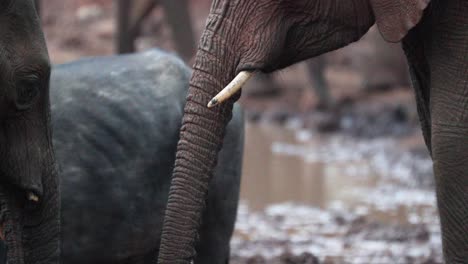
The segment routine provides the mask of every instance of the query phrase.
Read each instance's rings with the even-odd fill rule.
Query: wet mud
[[[324,133],[306,127],[303,118],[288,118],[281,123],[263,122],[249,122],[246,127],[246,146],[241,193],[242,204],[239,210],[235,233],[232,242],[232,263],[428,263],[442,263],[439,220],[437,213],[431,161],[418,131],[417,123],[405,119],[401,122],[389,122],[401,127],[390,131],[383,129],[371,135],[353,134],[351,125],[368,131],[370,127],[379,125],[364,116],[353,119],[350,113],[350,124],[347,129],[340,129],[332,133]]]

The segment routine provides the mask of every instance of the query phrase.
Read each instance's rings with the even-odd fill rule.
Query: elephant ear
[[[370,0],[371,5],[375,16],[376,23],[384,39],[390,42],[399,42],[408,32],[412,28],[419,22],[423,15],[424,10],[429,4],[430,0]]]

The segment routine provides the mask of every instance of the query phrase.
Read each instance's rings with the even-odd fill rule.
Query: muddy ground
[[[245,91],[241,101],[246,110],[247,120],[246,148],[241,196],[242,200],[232,244],[232,263],[426,263],[441,263],[440,231],[435,202],[433,178],[430,159],[421,136],[413,93],[404,74],[406,65],[400,61],[402,56],[397,47],[383,45],[373,29],[364,40],[326,56],[325,76],[333,99],[333,106],[325,110],[320,107],[304,63],[295,65],[272,76],[273,82],[264,87],[259,82],[248,87],[256,92]],[[53,64],[67,62],[86,56],[107,55],[114,53],[115,21],[112,0],[44,0],[43,24]],[[155,10],[145,25],[137,42],[140,51],[155,46],[172,51],[174,47],[161,10]],[[207,0],[191,0],[190,4],[196,36],[200,35],[211,2]]]
[[[293,119],[280,126],[269,123],[248,123],[247,128],[247,150],[245,154],[242,193],[243,204],[240,208],[234,238],[232,242],[232,252],[234,263],[441,263],[440,231],[433,188],[432,163],[420,141],[414,134],[413,129],[402,124],[396,135],[390,136],[386,131],[383,136],[375,134],[369,136],[355,136],[344,131],[329,133],[320,133],[304,127],[301,120]],[[360,130],[364,125],[370,130],[376,125],[359,123]]]

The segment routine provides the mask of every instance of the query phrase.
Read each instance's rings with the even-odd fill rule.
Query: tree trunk
[[[157,6],[158,2],[157,0],[134,0],[133,5],[131,8],[130,16],[129,21],[129,29],[133,34],[135,37],[139,35],[142,24],[147,17],[149,16],[156,6]]]
[[[325,76],[325,72],[326,62],[325,55],[323,55],[306,61],[308,76],[314,90],[318,98],[319,106],[326,109],[330,108],[332,104],[332,99],[330,95],[329,88],[326,81]]]
[[[166,18],[169,25],[171,29],[172,35],[173,43],[175,43],[178,54],[186,61],[190,60],[194,54],[195,50],[195,41],[190,15],[188,4],[188,0],[160,0],[161,3],[164,9]]]
[[[116,49],[117,53],[121,54],[126,53],[131,53],[135,51],[134,41],[136,36],[132,32],[130,27],[131,17],[130,18],[131,10],[131,0],[117,0],[117,6],[116,13],[117,20],[116,18],[117,23],[116,38],[117,39],[116,44]]]

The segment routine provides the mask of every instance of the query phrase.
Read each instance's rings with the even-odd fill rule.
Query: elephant
[[[0,5],[0,81],[1,86],[0,105],[0,211],[0,263],[18,264],[31,263],[53,263],[58,261],[59,253],[59,224],[60,206],[56,165],[52,142],[51,130],[49,94],[50,63],[47,48],[33,0],[1,0]]]
[[[187,93],[190,74],[189,68],[178,58],[160,50],[155,49],[144,52],[128,55],[88,58],[53,67],[50,84],[53,138],[60,179],[61,199],[61,259],[63,263],[113,263],[153,263],[156,259],[172,172],[185,98]],[[236,105],[233,118],[228,126],[225,143],[210,189],[199,242],[196,247],[200,254],[194,263],[225,263],[229,257],[229,245],[236,217],[239,195],[242,160],[244,127],[242,110]]]
[[[164,223],[158,260],[162,263],[189,263],[196,254],[194,247],[209,185],[225,133],[225,127],[231,118],[233,104],[240,96],[240,91],[223,103],[208,109],[207,103],[219,103],[211,100],[236,76],[236,81],[256,71],[268,73],[342,47],[359,40],[376,23],[381,35],[389,42],[401,42],[408,62],[424,139],[433,160],[436,183],[436,194],[441,223],[443,252],[446,263],[466,263],[468,258],[468,95],[468,0],[352,0],[348,1],[330,0],[214,0],[198,48],[186,103]]]

